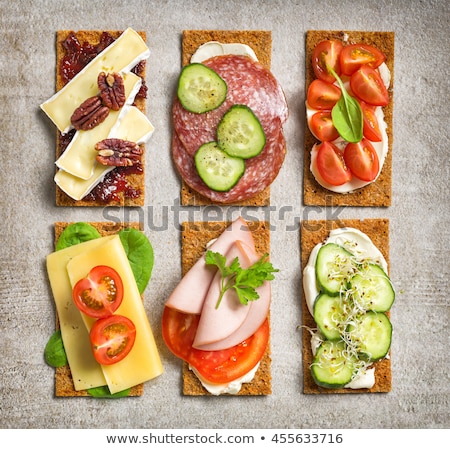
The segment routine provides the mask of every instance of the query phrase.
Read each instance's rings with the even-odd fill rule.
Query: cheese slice
[[[86,180],[90,178],[93,174],[96,163],[96,156],[98,153],[95,149],[96,143],[106,138],[115,124],[119,120],[120,115],[125,115],[128,109],[133,102],[136,95],[139,91],[142,81],[140,77],[132,73],[122,73],[124,81],[126,104],[118,111],[111,111],[103,122],[91,130],[86,131],[80,130],[76,132],[69,145],[56,162],[57,167],[81,179]]]
[[[115,236],[98,239],[103,243],[90,250],[85,251],[73,257],[67,264],[67,271],[72,287],[81,279],[87,276],[91,269],[99,265],[108,265],[117,271],[122,279],[124,287],[124,297],[122,303],[115,313],[129,318],[136,325],[136,339],[133,347],[129,354],[121,361],[112,365],[101,367],[111,393],[115,393],[152,379],[162,374],[163,369],[153,335],[135,279],[119,236]],[[81,314],[87,328],[90,329],[93,323],[93,319]]]
[[[128,28],[109,46],[98,55],[85,67],[68,83],[48,100],[41,104],[41,108],[48,116],[62,133],[68,132],[71,128],[70,118],[74,110],[86,99],[98,93],[97,79],[98,75],[102,70],[108,73],[115,72],[128,72],[140,61],[148,58],[150,54],[150,50],[137,32],[130,28]]]
[[[116,122],[107,138],[114,137],[132,141],[138,143],[146,143],[154,132],[154,128],[146,116],[134,106],[129,108],[124,116]],[[55,175],[54,180],[61,190],[75,200],[80,200],[88,194],[97,184],[101,182],[107,173],[114,169],[113,167],[95,164],[92,176],[86,180],[74,176],[67,172],[60,169]]]
[[[93,250],[113,237],[106,237],[102,239],[96,239],[66,248],[52,253],[47,256],[46,262],[48,275],[57,311],[62,338],[74,383],[74,387],[77,391],[106,385],[106,381],[100,366],[94,359],[90,347],[89,334],[79,311],[72,300],[72,287],[68,275],[66,267],[70,260],[83,252]]]

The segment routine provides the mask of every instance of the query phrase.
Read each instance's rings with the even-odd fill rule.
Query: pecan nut
[[[132,166],[140,163],[143,152],[142,148],[137,143],[116,138],[109,138],[96,143],[95,148],[98,152],[96,159],[100,164],[110,166],[122,166],[120,167]]]
[[[125,103],[126,98],[125,95],[124,81],[121,75],[117,73],[111,73],[107,74],[104,72],[100,72],[97,81],[101,99],[102,99],[104,105],[111,109],[115,111],[119,110]]]
[[[109,108],[103,105],[101,100],[98,96],[94,96],[87,99],[75,110],[71,117],[71,123],[76,130],[90,130],[104,121],[109,113]]]

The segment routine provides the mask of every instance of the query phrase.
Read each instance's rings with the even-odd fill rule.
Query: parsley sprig
[[[262,285],[265,281],[269,281],[274,279],[273,273],[280,270],[275,269],[271,263],[267,261],[268,253],[264,254],[261,258],[247,269],[242,268],[237,257],[227,266],[226,257],[220,253],[207,250],[205,257],[205,261],[207,265],[213,265],[217,266],[222,276],[221,283],[221,291],[216,305],[216,309],[219,307],[225,292],[231,288],[235,290],[240,302],[245,306],[251,301],[259,299],[259,295],[256,289]]]

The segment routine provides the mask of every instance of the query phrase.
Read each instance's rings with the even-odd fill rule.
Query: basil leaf
[[[133,228],[129,228],[119,231],[119,235],[131,267],[140,293],[143,293],[150,279],[154,262],[154,254],[152,245],[143,232]]]
[[[91,396],[98,398],[115,399],[129,396],[131,390],[129,389],[124,390],[113,394],[111,394],[109,389],[107,385],[93,388],[86,390]]]
[[[78,223],[73,223],[67,226],[61,234],[57,242],[56,247],[56,251],[87,241],[101,237],[100,233],[91,225],[87,223],[83,222],[76,222]]]
[[[61,367],[67,365],[68,362],[61,335],[61,331],[57,329],[50,338],[45,347],[44,351],[44,355],[46,363],[53,367]]]
[[[339,77],[333,69],[327,65],[328,70],[336,79],[341,89],[341,96],[333,108],[331,112],[333,124],[342,138],[348,142],[356,143],[362,140],[363,136],[363,114],[359,103],[356,99],[349,95],[345,88],[343,83]]]

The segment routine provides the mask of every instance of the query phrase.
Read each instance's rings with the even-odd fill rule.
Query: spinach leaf
[[[44,350],[44,355],[46,363],[53,367],[60,367],[64,366],[68,363],[61,335],[61,331],[57,329],[50,338]]]
[[[109,389],[107,385],[103,386],[102,386],[89,389],[86,391],[92,396],[98,398],[114,399],[129,396],[131,390],[129,389],[124,390],[113,394],[111,394]]]
[[[359,102],[351,96],[347,92],[342,81],[333,69],[327,65],[327,68],[331,74],[335,77],[341,89],[341,96],[335,105],[332,110],[332,121],[340,136],[348,142],[356,143],[362,140],[363,136],[363,114]]]
[[[97,238],[101,237],[100,233],[91,225],[87,223],[83,222],[76,222],[78,223],[73,223],[67,226],[61,234],[57,242],[56,247],[56,251],[63,249],[70,246],[74,245]]]
[[[132,228],[127,228],[119,231],[119,235],[131,267],[140,293],[143,293],[150,279],[154,262],[154,254],[152,245],[146,236],[139,230]]]

